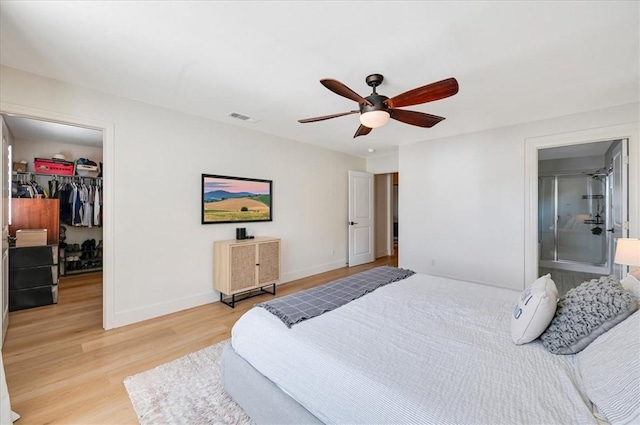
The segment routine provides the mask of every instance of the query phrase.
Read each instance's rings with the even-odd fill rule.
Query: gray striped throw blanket
[[[281,319],[289,329],[295,324],[335,309],[374,290],[390,283],[402,280],[416,273],[410,270],[387,266],[380,266],[354,275],[339,279],[321,286],[296,293],[264,303],[256,304],[257,307],[263,307]]]

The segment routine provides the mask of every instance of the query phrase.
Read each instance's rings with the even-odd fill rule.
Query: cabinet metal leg
[[[240,301],[257,296],[264,294],[276,295],[276,285],[275,283],[262,287],[255,289],[234,294],[225,298],[223,293],[220,293],[220,301],[231,308],[235,308],[235,304]],[[272,286],[271,291],[267,290],[268,286]]]

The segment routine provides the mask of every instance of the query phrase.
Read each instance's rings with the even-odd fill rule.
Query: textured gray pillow
[[[553,354],[573,354],[582,350],[600,335],[619,323],[635,311],[638,307],[632,295],[623,288],[616,276],[604,276],[599,279],[594,279],[568,291],[559,301],[556,313],[549,326],[540,337],[545,348]]]

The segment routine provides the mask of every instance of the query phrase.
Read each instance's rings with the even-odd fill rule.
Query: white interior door
[[[9,280],[8,273],[9,269],[8,258],[8,248],[9,222],[11,179],[11,161],[10,148],[4,133],[4,122],[0,116],[0,137],[2,141],[2,156],[0,170],[2,193],[0,196],[2,203],[2,207],[0,210],[0,221],[2,230],[0,274],[1,283],[0,286],[0,306],[1,310],[0,327],[0,347],[2,347],[8,326],[9,315],[8,300],[9,291],[8,290]]]
[[[374,191],[374,177],[371,173],[356,171],[349,171],[349,215],[348,220],[349,226],[348,242],[349,240],[348,255],[348,264],[350,267],[371,262],[375,260],[374,245]]]
[[[615,257],[615,250],[618,238],[624,238],[628,236],[628,142],[625,138],[612,152],[612,168],[609,176],[610,192],[611,199],[610,202],[611,228],[607,230],[611,232],[612,242],[610,246],[610,257],[612,261]],[[613,263],[612,272],[622,278],[626,273],[626,267]]]

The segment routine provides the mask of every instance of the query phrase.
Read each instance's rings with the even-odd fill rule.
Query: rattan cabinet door
[[[243,244],[230,247],[230,285],[231,293],[254,287],[256,284],[256,266],[257,262],[256,253],[256,244]]]
[[[277,282],[280,278],[280,240],[265,242],[258,244],[258,262],[259,266],[258,285],[263,285]]]

